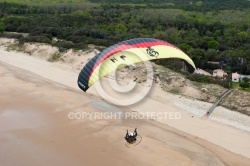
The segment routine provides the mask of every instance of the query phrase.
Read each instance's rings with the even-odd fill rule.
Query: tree
[[[250,87],[250,84],[249,84],[245,82],[241,83],[240,82],[239,86],[244,89],[246,89]]]
[[[185,53],[186,52],[191,48],[191,46],[185,43],[184,43],[180,44],[181,51],[182,49]]]
[[[246,41],[248,38],[249,37],[247,32],[244,31],[240,31],[242,32],[237,33],[236,37],[239,42],[246,42]]]
[[[3,21],[1,19],[0,22],[0,33],[2,33],[5,29],[5,25]]]
[[[213,35],[216,40],[220,35],[221,37],[221,30],[217,30],[219,29],[215,30],[215,33],[214,31]]]
[[[209,43],[207,44],[209,49],[217,49],[219,44],[217,41],[213,40],[207,42]]]
[[[205,54],[207,60],[211,61],[215,61],[217,57],[217,51],[214,49],[208,49]]]
[[[123,33],[127,32],[128,29],[127,28],[124,24],[118,24],[115,26],[115,30],[122,32],[125,32]]]
[[[243,79],[244,83],[249,83],[250,81],[250,79],[248,77],[244,77]]]

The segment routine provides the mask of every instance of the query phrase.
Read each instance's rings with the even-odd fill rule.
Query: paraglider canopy
[[[161,40],[150,38],[136,38],[120,42],[107,48],[99,53],[88,62],[83,68],[80,73],[78,77],[78,84],[79,88],[86,92],[95,82],[104,76],[117,69],[136,63],[144,61],[159,59],[166,58],[179,58],[185,60],[189,64],[195,69],[195,66],[192,60],[185,53],[175,46],[167,42]]]

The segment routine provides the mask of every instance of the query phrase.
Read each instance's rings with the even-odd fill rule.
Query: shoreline
[[[160,122],[178,130],[206,140],[230,151],[248,158],[250,158],[250,152],[248,148],[246,148],[250,146],[250,134],[247,132],[242,132],[242,130],[236,129],[226,125],[227,124],[222,125],[214,122],[208,119],[203,119],[189,111],[183,109],[186,105],[179,106],[174,103],[180,96],[171,94],[166,92],[162,92],[162,91],[159,87],[155,86],[154,91],[148,95],[146,99],[138,104],[128,107],[134,111],[144,111],[146,112],[151,110],[162,111],[169,111],[164,109],[167,105],[170,111],[174,110],[180,112],[181,112],[183,118],[182,121],[171,121],[157,120]],[[68,66],[63,64],[56,63],[52,63],[17,52],[9,52],[4,50],[0,47],[0,61],[19,68],[30,71],[33,73],[43,77],[44,78],[59,84],[65,86],[75,89],[77,92],[81,92],[77,85],[76,80],[79,71]],[[190,109],[193,109],[194,106],[196,110],[197,109],[202,110],[199,106],[200,102],[197,101],[199,104],[192,106],[189,101]],[[96,95],[94,88],[90,89],[90,94]],[[241,145],[236,147],[234,143],[239,141]],[[207,107],[207,105],[203,106],[204,111]],[[178,100],[182,105],[182,100]],[[188,100],[183,97],[182,98],[184,100]],[[215,110],[212,115],[217,112]],[[219,115],[224,119],[223,115]],[[241,138],[237,138],[240,136],[241,134]],[[228,137],[231,140],[227,140]],[[165,103],[162,102],[163,99]],[[157,109],[155,108],[157,105]]]

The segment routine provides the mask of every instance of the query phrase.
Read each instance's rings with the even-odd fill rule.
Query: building
[[[229,75],[223,70],[221,69],[217,69],[213,71],[213,76],[216,77],[223,78]]]
[[[239,82],[239,80],[241,76],[236,72],[237,73],[232,73],[232,81],[235,82]]]
[[[211,74],[204,70],[197,68],[194,72],[195,74],[199,74],[204,75],[211,76]]]

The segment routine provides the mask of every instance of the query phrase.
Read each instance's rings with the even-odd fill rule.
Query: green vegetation
[[[49,5],[54,4],[66,4],[79,3],[83,3],[86,1],[84,0],[0,0],[0,2],[5,2],[19,4],[26,4],[32,6],[46,5],[51,4]]]
[[[250,93],[250,79],[245,77],[244,79],[243,77],[243,81],[239,82],[230,82],[230,88],[235,89],[241,89],[245,91],[249,91]]]
[[[0,19],[0,33],[3,33],[5,29],[5,25],[3,21]]]
[[[239,83],[237,82],[230,82],[230,88],[234,89],[238,89],[239,87]]]
[[[76,0],[25,0],[21,1],[15,0],[0,0],[0,32],[4,31],[11,32],[28,33],[28,36],[18,36],[21,43],[26,42],[41,42],[51,44],[59,47],[62,51],[69,48],[80,49],[84,49],[88,44],[92,44],[106,47],[126,39],[141,37],[149,37],[161,39],[169,42],[180,48],[193,59],[197,67],[210,71],[217,68],[221,68],[230,73],[236,71],[242,74],[250,74],[250,32],[249,28],[250,22],[250,1],[238,0],[228,0],[224,1],[212,0],[194,1],[178,0],[92,0],[86,1]],[[169,64],[166,59],[156,63],[175,69],[180,68],[180,63]],[[206,63],[209,61],[217,61],[219,64]],[[5,36],[5,34],[0,33],[1,36]],[[60,40],[54,40],[55,37]],[[7,37],[11,36],[8,33]]]
[[[52,55],[48,60],[48,61],[53,62],[59,61],[61,57],[61,54],[60,53],[56,53]]]
[[[250,78],[244,77],[243,80],[244,83],[249,83],[250,82]]]
[[[250,88],[250,84],[246,83],[247,82],[243,82],[239,84],[240,87],[244,89],[246,89]]]
[[[230,81],[228,79],[224,80],[219,79],[218,77],[218,79],[212,78],[214,77],[203,75],[195,74],[193,75],[187,75],[186,77],[192,81],[200,82],[205,83],[214,84],[218,84],[226,88],[230,88]]]
[[[250,79],[246,77],[242,79],[244,80],[243,81],[239,83],[239,85],[242,89],[250,92]]]

